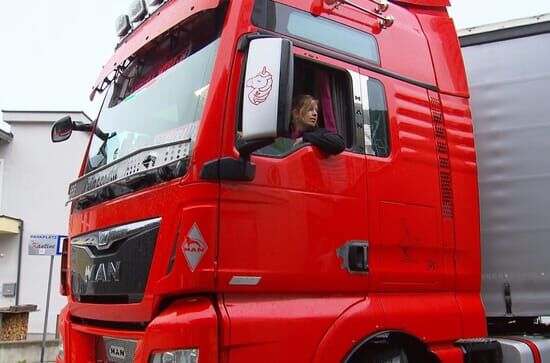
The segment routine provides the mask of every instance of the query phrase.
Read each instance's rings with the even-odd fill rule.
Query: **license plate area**
[[[137,345],[137,341],[110,337],[97,337],[96,344],[96,361],[104,363],[130,363],[134,362],[135,351]]]

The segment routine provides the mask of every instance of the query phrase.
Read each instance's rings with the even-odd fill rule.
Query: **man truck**
[[[531,242],[542,248],[544,224],[529,224],[538,241],[516,240],[506,232],[514,220],[506,209],[522,201],[522,194],[509,197],[492,216],[500,221],[502,230],[483,230],[484,236],[505,243],[506,251],[488,250],[483,263],[500,254],[486,278],[485,308],[480,294],[482,270],[478,193],[478,173],[466,73],[455,27],[447,12],[448,0],[240,0],[138,0],[117,21],[118,45],[93,86],[91,97],[105,97],[98,118],[92,125],[75,124],[66,116],[52,127],[53,141],[67,140],[73,130],[89,131],[91,136],[78,178],[69,188],[70,217],[68,238],[64,244],[60,289],[69,301],[60,316],[61,343],[57,362],[138,362],[142,363],[275,362],[379,363],[540,362],[549,359],[543,337],[546,309],[544,250],[536,256],[521,249]],[[319,100],[318,126],[337,132],[345,140],[346,150],[333,156],[308,143],[289,137],[292,97],[307,93]],[[481,169],[482,186],[498,197],[507,192],[492,186],[492,169]],[[510,136],[519,133],[524,119],[510,119]],[[507,267],[512,263],[518,275],[507,275]],[[541,149],[540,166],[530,170],[540,172],[545,161]],[[538,266],[527,262],[526,257],[538,257]],[[500,150],[512,153],[513,143]],[[490,206],[498,201],[481,199]],[[519,219],[532,222],[526,214]],[[533,145],[529,138],[522,147]]]

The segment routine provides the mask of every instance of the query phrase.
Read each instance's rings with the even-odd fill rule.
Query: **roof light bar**
[[[119,37],[122,37],[126,35],[132,28],[130,24],[129,17],[124,14],[117,17],[115,23],[116,28],[116,32]]]
[[[157,6],[163,3],[165,1],[163,0],[148,0],[147,5],[148,3],[148,6],[152,7]]]
[[[145,4],[145,0],[136,0],[131,3],[129,11],[129,17],[132,23],[133,22],[138,22],[143,20],[146,16],[148,14],[147,9]]]

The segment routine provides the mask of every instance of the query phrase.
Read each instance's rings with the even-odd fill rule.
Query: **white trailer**
[[[477,154],[479,183],[483,272],[482,279],[482,294],[488,321],[489,332],[493,335],[503,336],[516,335],[513,339],[498,339],[502,347],[505,363],[550,362],[550,339],[546,338],[550,332],[550,258],[550,14],[462,30],[459,33],[468,80]]]

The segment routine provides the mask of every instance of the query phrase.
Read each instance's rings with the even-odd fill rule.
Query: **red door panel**
[[[347,152],[337,156],[327,156],[310,146],[306,146],[281,159],[262,157],[252,157],[257,166],[256,178],[251,182],[222,182],[221,201],[219,268],[218,284],[221,290],[242,291],[244,286],[230,282],[237,276],[260,277],[256,285],[247,287],[246,291],[315,292],[337,292],[366,291],[368,274],[352,274],[341,267],[342,261],[335,252],[349,240],[368,240],[365,191],[366,173],[364,166],[364,156]]]

